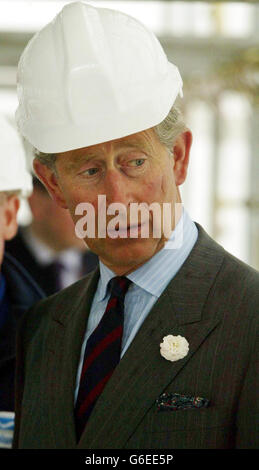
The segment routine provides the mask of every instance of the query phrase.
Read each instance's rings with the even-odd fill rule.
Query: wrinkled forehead
[[[142,151],[150,154],[158,143],[157,137],[152,129],[147,129],[147,130],[140,132],[121,138],[94,145],[57,154],[58,160],[64,159],[73,161],[81,159],[79,157],[88,158],[92,158],[100,156],[104,156],[112,152],[117,152],[128,149],[131,150],[137,150]]]

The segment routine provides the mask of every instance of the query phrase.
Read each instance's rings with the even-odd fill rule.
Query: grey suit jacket
[[[259,296],[259,273],[232,256],[210,238],[197,223],[199,231],[198,240],[186,261],[154,306],[108,382],[91,415],[80,441],[76,442],[74,419],[74,392],[76,375],[82,342],[93,297],[99,276],[97,271],[61,292],[40,302],[26,314],[20,328],[18,340],[18,358],[16,394],[16,419],[14,448],[138,449],[254,448],[258,446],[258,435],[256,429],[256,332]],[[177,393],[209,399],[208,407],[159,411],[156,400],[163,393]],[[169,334],[180,335],[188,340],[190,349],[186,357],[175,362],[168,361],[161,356],[159,346],[163,337]]]

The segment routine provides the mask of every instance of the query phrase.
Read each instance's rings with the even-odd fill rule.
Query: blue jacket
[[[5,278],[9,306],[7,319],[0,330],[0,411],[14,411],[14,383],[15,361],[15,346],[16,330],[17,324],[23,313],[29,309],[35,303],[45,296],[43,292],[37,285],[22,266],[13,257],[6,253],[2,265],[1,270]]]

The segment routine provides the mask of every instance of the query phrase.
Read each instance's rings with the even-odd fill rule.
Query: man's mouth
[[[108,228],[107,232],[109,237],[112,238],[138,238],[141,234],[146,226],[147,229],[148,222],[144,222],[146,223],[133,224],[129,224],[125,227],[121,226],[118,223],[115,228],[116,229],[112,229]]]

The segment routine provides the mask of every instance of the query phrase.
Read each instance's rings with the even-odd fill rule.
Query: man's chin
[[[116,243],[110,245],[111,251],[107,250],[107,246],[102,252],[103,253],[99,252],[99,257],[102,262],[112,270],[115,272],[121,270],[126,273],[126,272],[130,272],[136,269],[149,260],[160,248],[160,240],[156,239],[132,239],[132,243],[129,243],[129,239],[127,244],[120,242],[126,239],[122,239],[117,241],[117,245]],[[116,241],[112,240],[114,242]]]

